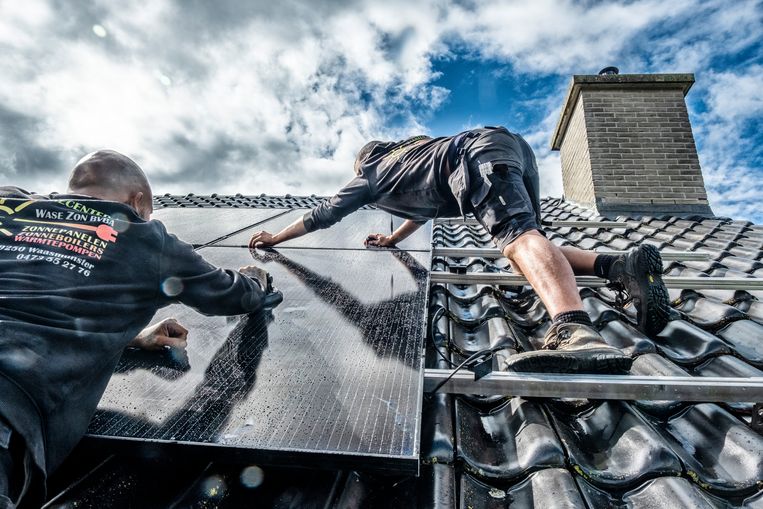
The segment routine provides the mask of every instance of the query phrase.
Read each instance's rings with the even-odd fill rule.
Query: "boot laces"
[[[608,282],[607,287],[615,293],[615,299],[614,304],[622,310],[629,304],[632,302],[632,298],[625,289],[624,285],[619,282],[613,281],[609,283]]]
[[[542,348],[542,349],[547,350],[556,350],[567,341],[572,337],[570,332],[566,330],[559,331],[561,332],[556,332],[546,340]]]

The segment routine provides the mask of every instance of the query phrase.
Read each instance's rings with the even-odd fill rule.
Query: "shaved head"
[[[131,206],[146,220],[154,208],[151,206],[152,196],[150,185],[144,172],[134,161],[124,155],[112,150],[99,150],[83,157],[75,166],[71,173],[68,184],[68,192],[76,194],[82,194],[105,200],[121,202]]]

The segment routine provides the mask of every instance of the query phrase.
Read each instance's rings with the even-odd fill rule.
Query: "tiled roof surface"
[[[659,507],[763,507],[763,437],[750,427],[751,404],[694,404],[677,401],[608,401],[529,399],[495,396],[459,396],[439,393],[425,396],[422,435],[422,468],[420,477],[382,477],[353,472],[323,472],[263,467],[264,480],[258,488],[247,487],[245,466],[155,458],[139,459],[114,456],[90,472],[104,457],[76,455],[53,482],[53,491],[69,490],[58,500],[82,507],[249,507],[255,496],[259,506],[290,507]],[[763,292],[739,290],[670,290],[673,321],[655,338],[646,337],[635,328],[635,312],[630,306],[619,307],[614,294],[606,288],[580,290],[586,308],[605,339],[635,358],[631,374],[745,377],[763,375]],[[549,322],[548,314],[529,287],[433,285],[429,304],[433,320],[426,358],[428,368],[446,368],[487,347],[502,346],[493,360],[496,369],[507,355],[539,347]],[[709,260],[665,262],[665,273],[672,276],[763,277],[763,226],[720,218],[641,217],[637,219],[617,218],[629,224],[620,228],[549,227],[549,237],[556,245],[574,245],[589,249],[626,250],[644,241],[662,249],[708,253]],[[311,207],[318,198],[230,197],[162,197],[156,198],[156,206],[238,206]],[[432,234],[436,247],[493,247],[487,234],[472,226],[436,224]],[[433,258],[433,269],[457,272],[498,270],[506,266],[505,260]],[[545,220],[599,220],[589,212],[558,199],[543,199],[542,206]]]

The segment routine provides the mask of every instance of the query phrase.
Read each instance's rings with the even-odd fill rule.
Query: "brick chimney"
[[[565,198],[594,210],[602,216],[671,214],[713,216],[709,205],[684,97],[694,82],[694,74],[616,74],[616,68],[607,68],[599,75],[574,75],[568,91],[561,116],[552,138],[552,149],[561,151],[562,170]]]

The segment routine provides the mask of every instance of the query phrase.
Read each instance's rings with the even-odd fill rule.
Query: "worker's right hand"
[[[254,265],[240,267],[239,272],[244,275],[258,281],[266,294],[272,290],[272,278],[268,272]]]
[[[250,240],[249,245],[250,248],[256,248],[269,247],[274,245],[278,242],[275,241],[275,236],[270,233],[266,231],[260,231],[253,234]]]
[[[254,265],[250,265],[239,269],[241,273],[247,276],[258,280],[262,286],[264,295],[262,301],[263,307],[267,310],[271,310],[280,304],[283,300],[283,294],[273,286],[273,278],[268,272]]]

